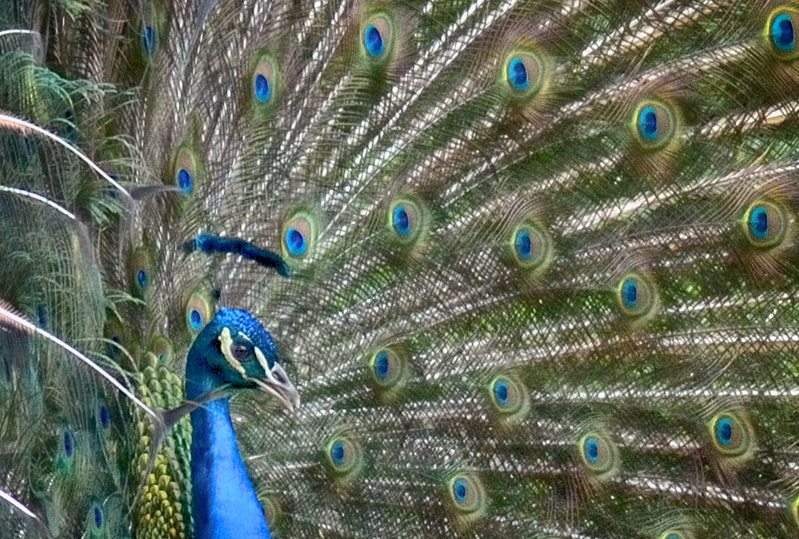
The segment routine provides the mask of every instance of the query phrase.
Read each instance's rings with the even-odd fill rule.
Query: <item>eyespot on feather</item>
[[[105,537],[107,529],[104,509],[100,503],[96,501],[91,503],[87,512],[86,521],[86,527],[89,536],[93,539],[99,539]]]
[[[166,337],[162,335],[157,335],[152,340],[150,344],[149,351],[154,354],[160,363],[171,365],[174,358],[174,349],[170,340]]]
[[[606,477],[613,473],[618,466],[618,453],[615,445],[611,442],[602,434],[598,432],[589,432],[581,438],[578,445],[578,449],[581,461],[587,470],[596,477]]]
[[[97,422],[100,429],[105,430],[109,429],[111,426],[111,415],[109,409],[105,403],[101,403],[98,407],[97,412]]]
[[[529,411],[530,407],[530,399],[527,389],[516,377],[502,374],[492,378],[487,387],[489,399],[492,406],[497,415],[503,419],[513,422],[517,422],[523,419]]]
[[[386,12],[381,12],[365,16],[361,22],[360,41],[363,56],[372,63],[381,64],[389,60],[394,56],[394,52],[396,48],[396,20]]]
[[[145,3],[142,7],[142,17],[139,23],[138,30],[138,45],[141,52],[141,56],[145,62],[149,62],[157,53],[160,47],[162,38],[162,30],[164,26],[163,16],[155,2],[150,1]]]
[[[337,479],[342,480],[349,481],[355,478],[361,470],[363,465],[363,452],[361,447],[357,440],[350,435],[342,433],[332,436],[326,443],[323,451],[325,464],[328,469]]]
[[[185,313],[187,328],[191,335],[197,335],[213,317],[214,313],[213,302],[210,296],[206,293],[199,291],[195,291],[190,295],[186,304]]]
[[[428,227],[426,211],[422,205],[417,201],[409,197],[399,197],[390,204],[387,212],[389,236],[392,242],[405,248],[411,248],[419,242],[424,235]]]
[[[788,7],[781,7],[772,11],[768,16],[764,32],[769,48],[776,57],[781,60],[793,60],[797,57],[796,38],[795,34],[796,30],[795,25],[799,18],[799,11]]]
[[[272,96],[272,86],[274,82],[274,69],[270,61],[263,59],[257,64],[253,80],[253,92],[255,97],[258,102],[263,103],[269,102]]]
[[[200,189],[203,180],[204,170],[202,162],[197,153],[190,149],[188,145],[184,145],[177,151],[174,164],[174,182],[180,189],[184,195],[191,195],[195,193]]]
[[[281,243],[283,251],[284,259],[293,260],[300,260],[309,256],[314,250],[316,238],[316,234],[318,229],[312,216],[306,213],[301,212],[296,214],[285,222],[282,228],[281,237]]]
[[[458,524],[462,527],[466,527],[482,517],[485,513],[488,506],[488,498],[484,487],[480,479],[474,472],[459,472],[452,475],[446,482],[447,497]]]
[[[156,45],[156,33],[154,29],[151,25],[144,25],[142,31],[142,44],[144,52],[149,56],[151,56],[154,54]]]
[[[789,225],[792,221],[790,214],[783,206],[777,203],[765,200],[759,200],[750,205],[746,210],[742,224],[747,241],[754,247],[760,249],[772,249],[781,245],[786,239]]]
[[[750,422],[736,411],[723,411],[713,417],[709,423],[712,446],[717,453],[724,457],[739,459],[750,456],[754,445],[754,433]]]
[[[95,431],[97,435],[97,439],[103,444],[111,440],[113,429],[114,415],[106,400],[100,396],[94,404]]]
[[[541,272],[545,270],[553,258],[553,248],[550,236],[539,224],[525,220],[512,231],[509,244],[510,258],[514,265],[521,270]]]
[[[387,391],[396,389],[406,381],[408,372],[408,366],[405,354],[391,347],[383,347],[372,353],[368,364],[370,377],[374,385],[381,391]]]
[[[639,147],[645,150],[661,150],[674,141],[680,124],[675,107],[668,103],[655,100],[645,100],[639,104],[635,110],[632,129],[635,141]]]
[[[250,90],[254,115],[259,118],[264,118],[271,114],[279,103],[283,93],[284,85],[283,74],[275,57],[270,52],[263,52],[257,60],[254,71],[251,77],[251,86]]]
[[[531,49],[519,49],[508,54],[503,63],[503,79],[514,99],[528,99],[536,95],[544,84],[545,64],[538,52]]]
[[[145,248],[141,247],[133,251],[129,267],[130,288],[134,296],[140,298],[144,298],[150,287],[153,278],[152,269],[152,261],[149,253]]]
[[[630,272],[621,278],[617,287],[616,294],[617,301],[623,314],[634,319],[639,319],[651,316],[655,314],[659,305],[659,300],[657,290],[655,285],[651,280],[636,272]]]
[[[549,58],[542,49],[535,43],[523,39],[518,41],[505,50],[500,59],[497,74],[495,78],[497,87],[500,93],[507,100],[507,104],[514,109],[523,109],[543,102],[542,97],[547,94],[551,81],[551,70]]]
[[[67,474],[74,468],[77,451],[75,433],[65,422],[59,426],[56,435],[56,446],[57,448],[55,461],[56,469],[61,473]]]

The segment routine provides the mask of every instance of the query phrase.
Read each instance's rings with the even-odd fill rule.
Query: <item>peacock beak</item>
[[[257,358],[266,373],[263,379],[255,378],[251,379],[258,387],[261,390],[274,396],[289,412],[294,413],[299,409],[300,403],[300,399],[298,391],[289,379],[281,365],[275,361],[270,369],[268,366],[268,362],[259,348],[254,347],[254,351]]]

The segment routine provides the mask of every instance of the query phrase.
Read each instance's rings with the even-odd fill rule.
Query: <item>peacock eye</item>
[[[784,8],[780,8],[773,12],[769,17],[766,33],[770,39],[771,46],[780,57],[785,58],[793,57],[796,51],[795,26],[798,13],[792,9]]]
[[[272,372],[272,375],[277,382],[280,383],[286,383],[286,380],[284,376],[277,370]]]
[[[241,361],[245,359],[249,356],[251,352],[249,347],[242,345],[231,344],[230,349],[231,355],[237,360]]]
[[[392,46],[392,25],[387,17],[381,16],[376,16],[367,21],[365,29],[363,31],[363,45],[369,56],[374,59],[379,59],[384,56],[386,52],[390,51]]]
[[[679,116],[674,106],[664,102],[652,100],[648,100],[640,103],[637,108],[634,117],[634,126],[633,131],[637,142],[644,150],[655,150],[664,148],[677,137],[679,125]]]

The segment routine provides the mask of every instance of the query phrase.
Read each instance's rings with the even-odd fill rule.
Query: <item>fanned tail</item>
[[[275,537],[648,537],[667,539],[794,536],[799,526],[795,415],[799,401],[797,279],[797,55],[793,36],[799,8],[791,1],[712,0],[648,2],[625,0],[420,2],[236,0],[166,2],[149,0],[6,8],[0,22],[39,33],[0,34],[0,108],[0,261],[0,299],[40,328],[83,351],[147,405],[160,411],[181,406],[185,357],[192,341],[222,305],[248,310],[271,332],[304,404],[295,416],[283,415],[266,396],[237,392],[231,403],[239,445]],[[175,425],[152,463],[150,419],[105,381],[47,342],[1,320],[0,447],[0,487],[15,530],[36,530],[15,499],[46,525],[52,536],[192,537],[188,419]]]

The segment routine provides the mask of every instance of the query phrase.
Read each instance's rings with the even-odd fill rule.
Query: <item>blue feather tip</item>
[[[237,254],[246,259],[252,260],[265,267],[274,268],[282,276],[287,278],[291,277],[291,269],[278,254],[261,248],[249,242],[236,238],[227,238],[203,234],[192,240],[183,243],[183,249],[187,254],[196,251],[211,253],[232,253]]]

